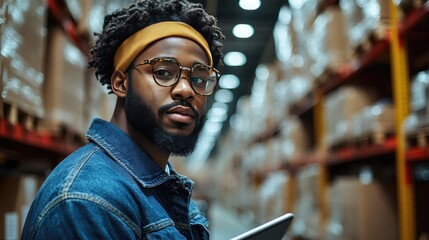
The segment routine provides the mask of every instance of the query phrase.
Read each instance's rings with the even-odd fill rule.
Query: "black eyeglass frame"
[[[204,96],[208,96],[212,95],[215,90],[216,89],[219,82],[220,76],[220,72],[216,68],[200,63],[194,64],[191,68],[185,67],[180,64],[180,62],[173,58],[165,57],[159,57],[155,58],[149,59],[143,61],[142,63],[138,63],[130,66],[130,68],[134,68],[138,71],[141,71],[135,67],[150,64],[152,67],[152,77],[156,84],[162,87],[171,87],[177,84],[180,79],[182,71],[182,70],[186,70],[190,72],[190,76],[192,76],[192,70],[195,66],[200,65],[201,65],[208,68],[215,73],[216,77],[216,81],[215,85],[212,90],[208,93],[203,94],[196,91],[194,87],[194,85],[191,79],[192,78],[187,78],[194,92],[199,95]],[[159,83],[155,77],[154,70],[154,64],[161,61],[162,62],[170,62],[175,63],[179,67],[179,71],[177,76],[175,80],[172,84],[168,85],[164,85]]]

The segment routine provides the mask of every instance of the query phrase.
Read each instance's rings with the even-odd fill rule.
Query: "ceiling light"
[[[217,122],[223,122],[227,119],[228,115],[227,116],[228,110],[224,108],[212,108],[208,111],[207,116],[208,121]]]
[[[240,85],[240,81],[238,77],[236,75],[228,74],[224,74],[226,75],[221,75],[220,81],[219,82],[219,86],[224,89],[235,89]]]
[[[259,0],[240,0],[239,3],[239,5],[242,9],[247,10],[255,10],[259,8],[261,4],[261,1]]]
[[[225,54],[224,59],[225,64],[229,66],[241,66],[245,64],[247,60],[246,56],[243,53],[239,52],[229,52]]]
[[[204,129],[206,133],[211,134],[219,134],[223,126],[223,123],[221,122],[206,122],[204,126]]]
[[[225,103],[229,103],[233,101],[233,93],[229,90],[225,89],[221,89],[217,91],[215,95],[215,100],[218,102]]]
[[[267,66],[263,64],[259,64],[261,65],[258,65],[256,69],[255,74],[257,78],[263,81],[267,80],[269,76],[269,70]]]
[[[247,24],[238,24],[236,25],[235,25],[232,31],[235,37],[236,36],[238,38],[250,38],[254,33],[254,29],[251,25]]]

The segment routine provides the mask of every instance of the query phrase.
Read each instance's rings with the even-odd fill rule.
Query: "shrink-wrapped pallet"
[[[73,45],[61,28],[52,28],[49,37],[49,43],[50,47],[48,53],[46,79],[44,89],[44,97],[45,117],[41,123],[40,130],[46,130],[54,135],[59,133],[64,128],[70,132],[81,134],[85,133],[84,118],[85,88],[84,87],[85,73],[87,70],[87,59],[77,47]]]
[[[354,116],[352,122],[353,132],[353,136],[354,140],[361,141],[368,141],[374,144],[380,144],[390,135],[394,133],[395,129],[395,112],[393,106],[391,102],[382,102],[382,101],[364,108],[358,113]]]
[[[411,79],[411,95],[410,93],[411,99],[411,112],[418,113],[424,113],[428,112],[429,108],[429,71],[422,71],[418,73]]]
[[[389,27],[390,10],[389,9],[389,0],[340,0],[340,4],[347,28],[347,32],[351,45],[355,48],[359,46],[366,47],[368,42],[372,38],[379,39],[386,36],[386,32]]]
[[[257,224],[262,224],[266,222],[282,215],[289,211],[286,208],[290,201],[292,196],[288,195],[287,189],[289,181],[289,174],[285,171],[278,171],[274,172],[271,172],[264,180],[258,192],[258,205]]]
[[[282,123],[281,121],[279,138],[281,143],[281,147],[280,151],[281,155],[283,161],[292,161],[300,158],[307,152],[308,148],[308,133],[306,128],[302,121],[298,118],[294,117],[287,117]]]
[[[406,135],[407,143],[407,147],[427,147],[429,144],[429,113],[423,113],[419,114],[415,113],[411,113],[404,121],[404,130]]]
[[[395,212],[396,206],[393,200],[393,196],[384,185],[376,181],[364,183],[355,177],[340,177],[334,181],[329,190],[329,218],[326,235],[325,239],[330,240],[350,239],[363,240],[394,239],[398,239],[397,216]]]
[[[408,147],[424,147],[428,146],[429,140],[429,97],[429,71],[421,71],[414,76],[411,80],[411,85],[410,104],[411,112],[409,116],[405,119],[404,124],[404,128],[407,138]]]
[[[327,95],[325,103],[325,119],[327,131],[326,134],[326,143],[329,148],[349,141],[352,137],[353,128],[352,127],[352,119],[357,113],[374,102],[376,98],[376,94],[373,90],[353,85],[346,85]]]
[[[296,196],[294,203],[294,208],[293,212],[295,216],[295,220],[291,227],[291,234],[306,239],[317,239],[320,235],[322,225],[320,223],[320,192],[319,183],[321,171],[321,167],[318,165],[309,165],[304,168],[300,169],[296,176]]]
[[[42,97],[42,89],[44,78],[44,64],[46,44],[46,21],[47,11],[45,2],[41,0],[34,1],[10,1],[4,2],[2,7],[5,11],[2,19],[0,20],[5,22],[1,26],[2,30],[1,35],[1,56],[2,61],[1,84],[1,98],[6,102],[14,106],[20,110],[34,117],[41,118],[44,113]]]
[[[20,234],[30,207],[38,190],[44,181],[44,177],[40,177],[36,175],[12,175],[4,174],[0,176],[0,202],[2,203],[0,206],[0,239],[20,239]]]
[[[313,24],[311,30],[311,32],[306,40],[308,52],[312,59],[313,64],[310,69],[315,76],[318,77],[326,72],[339,72],[344,66],[350,62],[353,54],[353,50],[348,39],[344,17],[339,7],[328,7],[325,11],[318,15]]]
[[[78,31],[81,33],[89,32],[87,33],[91,34],[94,32],[101,32],[103,23],[104,17],[106,13],[106,9],[107,1],[105,0],[87,0],[83,1],[75,0],[64,0],[72,16],[77,23]]]
[[[94,118],[100,118],[109,121],[113,113],[115,106],[117,98],[115,94],[109,94],[108,89],[99,82],[96,78],[93,71],[89,71],[86,73],[87,77],[85,80],[85,96],[83,128],[86,129],[90,126],[91,123]]]

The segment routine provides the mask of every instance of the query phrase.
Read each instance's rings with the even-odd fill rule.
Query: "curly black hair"
[[[223,54],[221,50],[224,45],[219,41],[225,38],[214,17],[206,13],[201,4],[188,2],[187,0],[138,0],[128,6],[115,11],[105,16],[103,25],[103,29],[101,33],[95,33],[97,39],[91,50],[92,59],[89,62],[89,67],[96,69],[95,74],[102,85],[106,85],[111,92],[110,80],[114,70],[114,55],[121,43],[136,32],[152,24],[165,21],[178,21],[183,22],[191,26],[203,35],[208,43],[213,57],[213,66],[218,69],[222,68],[223,64],[222,59]]]

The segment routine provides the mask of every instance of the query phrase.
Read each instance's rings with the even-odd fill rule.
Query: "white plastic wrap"
[[[295,118],[289,117],[284,120],[281,124],[280,133],[279,137],[281,142],[281,156],[284,161],[292,161],[301,157],[307,152],[308,148],[308,139],[307,130],[302,122],[299,118]]]
[[[385,32],[389,25],[389,0],[340,0],[340,7],[343,13],[347,28],[347,32],[350,42],[353,47],[356,47],[368,40],[371,34],[376,34],[377,39],[385,36]]]
[[[373,105],[363,108],[359,113],[354,116],[352,121],[353,133],[353,137],[357,139],[364,137],[368,137],[372,138],[376,143],[380,143],[385,139],[386,135],[394,133],[395,129],[395,114],[394,109],[391,102],[380,102]]]
[[[50,33],[50,50],[48,53],[48,62],[49,66],[55,66],[48,69],[46,73],[46,79],[44,87],[45,94],[44,98],[46,115],[41,124],[41,130],[46,130],[55,133],[63,126],[76,133],[83,134],[86,130],[84,120],[84,112],[85,96],[84,85],[85,75],[87,68],[87,60],[77,47],[73,45],[62,30],[58,28],[54,28]]]
[[[295,216],[295,220],[291,227],[291,234],[306,239],[319,239],[321,227],[320,220],[320,203],[318,202],[319,196],[318,187],[320,175],[320,166],[316,165],[312,165],[301,169],[297,175],[297,197],[295,203],[295,208],[293,212]]]
[[[329,203],[330,217],[326,231],[325,239],[330,240],[355,239],[357,240],[398,239],[398,233],[393,229],[397,229],[396,218],[396,204],[392,201],[393,197],[392,194],[386,190],[385,186],[375,181],[367,183],[363,183],[356,177],[340,177],[333,182],[329,192]]]
[[[411,85],[411,111],[414,112],[428,112],[429,108],[429,71],[422,71],[417,74],[412,78]]]
[[[88,32],[90,35],[94,32],[101,32],[104,19],[104,15],[106,14],[106,4],[107,6],[106,0],[87,0],[83,1],[75,0],[64,0],[67,6],[78,25],[78,30],[81,32]]]
[[[311,32],[306,40],[307,44],[307,48],[310,56],[313,60],[313,64],[310,70],[314,76],[318,77],[327,70],[336,72],[340,70],[344,65],[351,61],[353,50],[348,39],[344,17],[339,7],[329,7],[316,18],[312,26]]]
[[[348,141],[353,137],[353,117],[365,107],[369,106],[376,100],[376,96],[373,90],[352,85],[346,85],[331,93],[326,97],[325,110],[325,119],[327,129],[326,136],[326,145],[329,147]]]
[[[429,113],[425,112],[427,113],[416,114],[418,113],[412,113],[405,119],[404,124],[404,130],[407,137],[408,143],[408,147],[425,147],[429,145],[429,137],[428,139],[429,133]]]
[[[85,90],[84,119],[83,128],[87,129],[94,118],[100,118],[109,121],[113,113],[117,98],[115,94],[108,94],[108,91],[105,86],[102,86],[100,82],[96,78],[93,71],[89,71],[87,74],[87,78],[85,78]]]
[[[280,216],[286,212],[286,208],[287,204],[291,199],[287,194],[287,185],[289,181],[289,176],[287,172],[283,171],[279,171],[270,173],[261,185],[260,189],[258,193],[258,204],[259,216],[257,224],[261,224]]]
[[[44,0],[36,0],[32,1],[9,1],[5,2],[3,7],[6,9],[5,18],[0,20],[6,20],[2,26],[1,41],[1,54],[3,69],[1,77],[2,81],[1,98],[5,101],[16,106],[21,110],[36,117],[43,117],[44,113],[42,95],[43,95],[42,88],[45,76],[43,75],[46,44],[46,21],[47,9]]]

